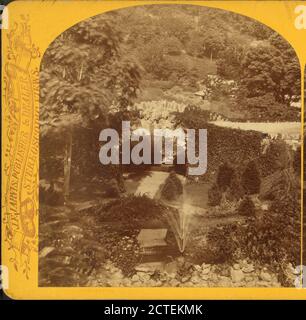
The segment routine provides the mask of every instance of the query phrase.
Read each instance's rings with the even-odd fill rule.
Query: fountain
[[[175,237],[180,253],[183,253],[186,247],[190,233],[190,219],[192,212],[193,207],[186,202],[187,197],[186,196],[184,187],[186,179],[183,177],[183,193],[180,200],[178,205],[171,204],[171,205],[167,204],[168,207],[175,209],[177,209],[177,213],[173,210],[169,210],[166,215],[169,225],[174,233]]]
[[[183,193],[180,197],[179,201],[175,202],[169,202],[161,201],[165,206],[169,208],[166,214],[167,221],[174,235],[180,252],[183,253],[185,249],[190,233],[190,218],[195,208],[192,205],[188,204],[187,197],[184,186],[186,182],[186,178],[178,175],[178,176],[182,183],[183,187]],[[137,189],[135,194],[145,194],[149,197],[153,199],[159,197],[158,192],[159,188],[165,181],[169,175],[169,172],[158,172],[154,171],[143,179]]]

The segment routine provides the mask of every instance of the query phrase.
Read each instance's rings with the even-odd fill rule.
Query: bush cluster
[[[161,194],[162,198],[166,199],[167,200],[174,200],[183,193],[183,187],[182,183],[178,177],[177,176],[175,172],[171,172],[167,179],[166,180],[164,186],[162,187]]]

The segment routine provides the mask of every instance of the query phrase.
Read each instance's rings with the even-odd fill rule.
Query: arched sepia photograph
[[[299,61],[293,48],[281,35],[258,21],[229,11],[193,5],[155,5],[130,7],[97,15],[74,25],[59,35],[43,54],[40,71],[39,132],[39,287],[226,287],[295,287],[301,258],[301,77]]]

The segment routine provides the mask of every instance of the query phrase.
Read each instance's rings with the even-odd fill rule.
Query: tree
[[[220,52],[224,50],[226,46],[226,39],[223,33],[222,33],[217,29],[212,29],[205,32],[204,37],[204,49],[203,51],[205,56],[209,57],[211,60],[217,58]]]
[[[169,176],[167,178],[161,192],[162,197],[166,199],[167,200],[174,200],[183,193],[183,187],[182,183],[178,177],[177,176],[175,172],[171,172]]]
[[[263,95],[269,92],[273,93],[277,101],[283,101],[281,84],[284,74],[284,62],[279,51],[275,47],[264,44],[260,44],[256,46],[253,46],[248,50],[242,63],[242,70],[243,70],[241,83],[247,89],[247,97],[249,98]]]
[[[234,174],[234,169],[230,167],[227,163],[223,163],[225,164],[220,165],[217,176],[217,184],[220,189],[220,190],[225,191],[227,187],[230,187],[232,178]]]
[[[253,202],[250,198],[251,197],[246,196],[241,202],[238,208],[238,214],[244,216],[254,216],[255,214],[255,206]]]
[[[166,39],[166,41],[164,41],[164,51],[166,54],[173,55],[179,55],[181,54],[182,46],[181,42],[174,36],[171,37]]]
[[[239,175],[235,172],[232,177],[230,185],[230,192],[231,196],[235,199],[238,200],[243,197],[244,193],[244,190],[241,184],[241,180]]]
[[[295,172],[299,177],[301,173],[301,146],[298,146],[296,151],[294,152],[293,163],[293,167]],[[305,161],[304,162],[305,164]]]
[[[301,85],[300,80],[301,76],[300,75],[300,64],[294,49],[284,38],[277,33],[273,33],[269,38],[269,42],[276,48],[278,49],[281,54],[282,58],[284,62],[284,76],[281,83],[282,92],[283,98],[287,94],[290,98],[294,95],[300,96],[300,89]]]
[[[136,97],[136,93],[139,86],[139,72],[137,66],[132,62],[126,59],[121,55],[120,40],[120,34],[113,23],[103,16],[98,16],[93,18],[83,21],[72,27],[59,36],[48,48],[43,58],[40,76],[40,131],[42,142],[45,137],[60,136],[61,145],[57,145],[58,150],[65,154],[64,165],[66,194],[69,194],[70,166],[71,168],[73,136],[78,132],[85,129],[92,130],[92,135],[88,136],[97,142],[96,128],[102,129],[108,122],[107,113],[112,105],[119,111],[125,109],[131,100]],[[41,154],[45,153],[47,146],[41,142]]]
[[[244,48],[240,45],[237,43],[230,42],[224,50],[219,53],[219,57],[216,62],[217,66],[217,71],[218,75],[226,79],[240,79],[241,73],[241,61],[243,60],[244,54]]]
[[[211,188],[209,189],[208,194],[208,205],[211,206],[215,206],[220,205],[222,197],[222,191],[221,193],[220,189],[217,184],[213,184]]]
[[[259,193],[260,189],[261,180],[260,179],[260,175],[256,165],[254,161],[250,161],[247,165],[242,175],[242,185],[245,191],[248,195]]]

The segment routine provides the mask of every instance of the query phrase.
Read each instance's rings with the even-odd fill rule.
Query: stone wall
[[[180,261],[175,261],[163,266],[163,270],[158,271],[150,269],[149,264],[146,271],[144,267],[141,271],[137,271],[132,277],[124,277],[121,271],[109,262],[106,265],[106,272],[102,272],[100,279],[98,275],[93,275],[92,280],[89,281],[88,286],[114,286],[137,287],[227,287],[283,287],[277,278],[277,274],[270,271],[264,266],[258,266],[249,261],[243,260],[231,265],[212,265],[208,264],[196,265],[189,265],[189,271],[185,274],[181,274],[179,268]],[[294,285],[294,280],[296,276],[291,266],[288,266],[288,278],[290,278],[292,283],[292,288]],[[107,278],[105,277],[107,273]]]

